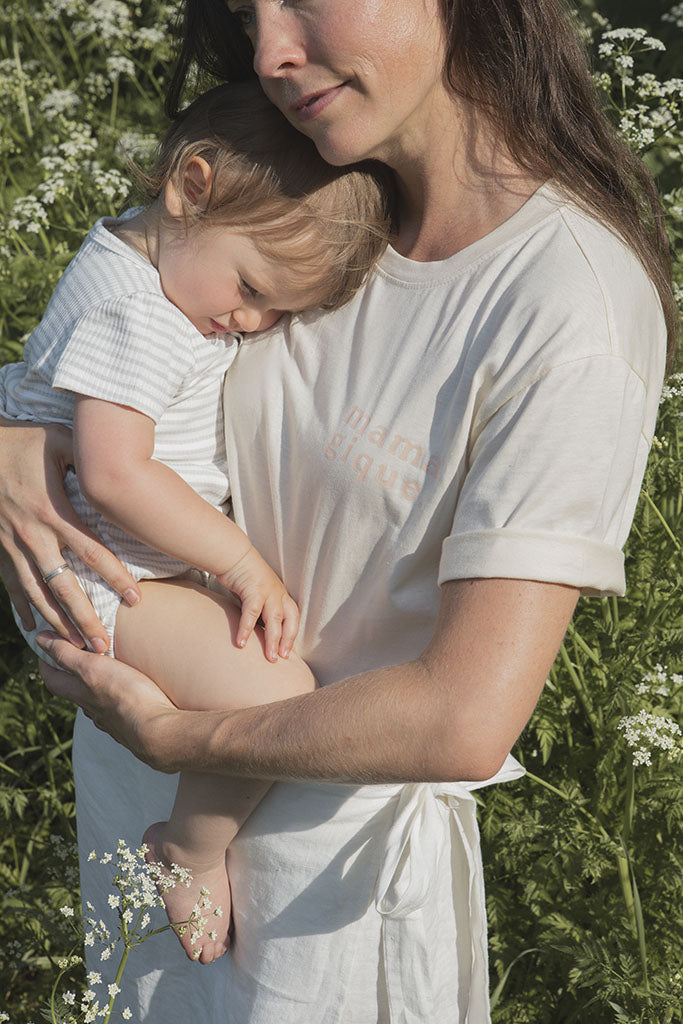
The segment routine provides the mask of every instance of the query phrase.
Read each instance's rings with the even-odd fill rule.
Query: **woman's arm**
[[[244,532],[205,500],[171,468],[154,458],[155,426],[151,417],[133,409],[87,396],[77,396],[74,415],[74,448],[77,476],[84,495],[105,517],[150,547],[215,575],[221,584],[238,595],[243,606],[236,643],[243,647],[261,615],[265,623],[266,649],[270,661],[289,654],[298,629],[298,609],[279,578],[254,548]]]
[[[73,462],[70,431],[55,425],[44,426],[0,419],[0,574],[25,628],[32,629],[34,624],[31,604],[57,632],[79,646],[83,643],[80,633],[104,651],[109,646],[108,636],[72,573],[61,573],[46,586],[41,578],[64,561],[62,550],[67,546],[114,588],[128,604],[135,604],[141,597],[136,582],[122,565],[78,519],[63,490],[62,481],[68,465]]]
[[[45,680],[53,693],[78,702],[93,720],[150,765],[166,772],[184,769],[275,779],[318,779],[349,783],[485,779],[495,774],[530,717],[572,615],[579,592],[576,588],[525,580],[479,579],[448,582],[443,586],[440,613],[433,640],[416,661],[366,673],[283,702],[232,712],[182,712],[174,708],[148,678],[121,664],[74,649],[62,641],[50,640],[47,649],[73,676],[44,667]]]

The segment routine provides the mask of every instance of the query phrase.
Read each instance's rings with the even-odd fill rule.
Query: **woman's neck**
[[[411,149],[405,145],[388,160],[398,179],[400,228],[393,246],[403,255],[420,263],[445,259],[483,237],[512,216],[541,184],[527,175],[508,155],[503,145],[470,106],[459,100],[453,100],[449,132],[442,131],[440,140]]]

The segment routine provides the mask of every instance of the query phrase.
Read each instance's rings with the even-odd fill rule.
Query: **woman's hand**
[[[174,762],[175,742],[184,712],[179,711],[149,677],[119,661],[78,649],[68,642],[51,633],[41,632],[38,637],[39,645],[66,670],[62,672],[41,661],[41,672],[48,689],[56,696],[75,702],[96,725],[130,750],[137,757],[159,771],[173,772],[179,767]]]
[[[66,546],[97,572],[131,605],[141,598],[137,584],[113,554],[80,522],[63,490],[62,480],[73,459],[70,431],[55,425],[46,426],[0,420],[0,574],[24,626],[28,631],[35,626],[31,604],[59,634],[79,646],[83,646],[82,633],[95,649],[106,650],[109,644],[108,635],[71,572],[61,572],[46,584],[42,579],[65,562],[62,552]]]

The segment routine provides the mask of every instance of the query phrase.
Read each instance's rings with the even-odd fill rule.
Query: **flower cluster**
[[[683,675],[679,673],[673,673],[669,674],[667,669],[661,663],[657,663],[652,670],[644,673],[640,683],[636,685],[636,692],[641,695],[669,697],[674,689],[678,689],[683,683]]]
[[[678,126],[683,106],[683,80],[677,78],[661,81],[651,72],[635,74],[636,56],[666,50],[664,43],[640,28],[612,28],[601,18],[603,31],[596,50],[602,66],[596,77],[597,85],[610,101],[620,133],[636,152],[643,153]]]
[[[193,876],[185,869],[173,864],[169,870],[157,863],[148,863],[146,845],[132,851],[123,840],[119,840],[115,854],[106,852],[100,856],[93,850],[87,859],[113,868],[113,889],[107,900],[109,911],[115,911],[118,919],[117,928],[96,915],[95,906],[86,902],[86,930],[84,940],[86,948],[100,947],[99,961],[106,964],[117,951],[120,955],[119,966],[112,981],[104,978],[101,970],[89,969],[86,975],[87,986],[81,995],[69,988],[61,994],[62,1009],[60,1019],[63,1024],[92,1024],[99,1019],[108,1024],[117,997],[122,991],[120,983],[127,958],[131,950],[155,935],[172,927],[181,935],[190,927],[193,944],[204,934],[211,914],[221,916],[220,907],[213,910],[209,892],[203,888],[198,902],[188,920],[155,927],[152,920],[155,910],[164,908],[162,895],[177,885],[190,886]],[[57,959],[60,974],[55,991],[64,972],[82,962],[80,956]],[[61,916],[76,928],[76,913],[70,905],[60,907]],[[120,1012],[124,1021],[133,1018],[130,1008],[126,1007]]]
[[[677,373],[671,375],[663,386],[662,393],[662,401],[673,399],[683,398],[683,373]]]
[[[672,23],[677,27],[683,29],[683,3],[677,3],[667,12],[662,15],[662,21]]]
[[[654,748],[669,752],[670,757],[675,758],[680,755],[680,742],[677,742],[677,737],[681,736],[681,729],[673,719],[651,713],[643,709],[636,715],[623,717],[618,724],[617,728],[624,733],[624,738],[633,752],[633,762],[635,766],[652,764],[651,757]]]

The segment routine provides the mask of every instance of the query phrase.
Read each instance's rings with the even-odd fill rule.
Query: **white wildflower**
[[[662,15],[662,21],[672,23],[677,27],[683,29],[683,3],[677,3],[666,13]]]
[[[116,983],[108,984],[108,993],[111,999],[114,997],[121,991],[119,987]]]
[[[615,59],[615,64],[618,68],[626,70],[631,70],[634,65],[634,61],[632,56],[628,54],[619,54]]]
[[[88,984],[93,985],[101,983],[102,979],[101,974],[94,971],[90,971],[87,976]]]
[[[643,40],[647,34],[645,29],[641,28],[635,28],[619,27],[621,28],[611,29],[603,33],[603,39],[608,40],[613,40],[622,42],[627,41],[631,41],[638,42]]]
[[[47,211],[43,205],[35,196],[28,195],[18,198],[13,204],[8,225],[11,230],[19,230],[23,228],[30,233],[38,233],[41,227],[47,225],[48,221]]]
[[[74,35],[82,37],[95,36],[100,40],[109,43],[117,39],[125,38],[129,31],[131,12],[127,4],[119,0],[90,0],[84,12],[86,16],[83,20],[74,23],[73,28]]]
[[[108,895],[108,904],[110,908],[115,909],[119,907],[120,901],[120,897],[113,894]]]
[[[167,36],[159,27],[142,27],[137,30],[135,37],[135,41],[138,46],[143,49],[152,50],[166,42]]]
[[[113,79],[121,75],[135,78],[135,65],[131,59],[119,54],[114,54],[106,59],[106,68],[110,78]]]
[[[131,130],[121,134],[117,146],[117,152],[121,155],[140,160],[145,160],[151,157],[156,150],[158,139],[153,135],[140,133],[136,131]]]
[[[122,1012],[122,1016],[124,1020],[130,1020],[132,1017],[132,1013],[129,1007],[126,1007]]]
[[[69,918],[74,917],[74,909],[70,907],[66,906],[62,906],[60,909],[60,913],[65,917]]]
[[[80,98],[72,89],[53,89],[42,99],[39,105],[39,109],[43,112],[49,121],[61,114],[65,114],[70,115],[74,114],[81,102]]]
[[[651,751],[656,748],[665,751],[671,752],[669,756],[677,756],[676,745],[676,737],[681,735],[681,729],[674,720],[663,716],[654,714],[643,709],[636,715],[623,717],[618,724],[618,729],[624,733],[624,737],[628,745],[633,750],[633,764],[637,766],[642,764],[651,765]]]
[[[70,1005],[74,1005],[75,1001],[75,993],[72,991],[68,991],[62,994],[62,998],[65,1004]]]

